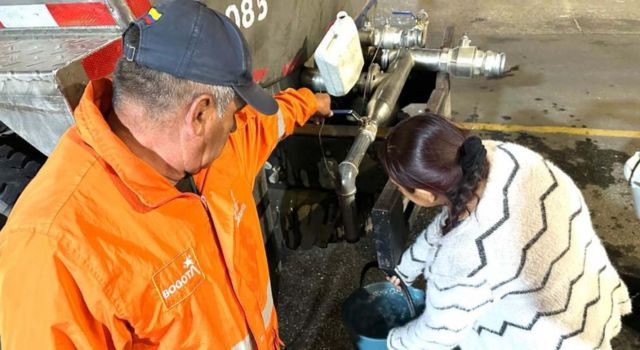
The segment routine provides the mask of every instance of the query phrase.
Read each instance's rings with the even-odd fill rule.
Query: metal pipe
[[[393,63],[389,69],[391,73],[385,81],[381,83],[374,93],[367,106],[367,114],[373,123],[380,125],[389,119],[405,84],[414,65],[414,59],[406,50],[402,50],[399,55],[399,58]]]
[[[373,63],[366,72],[362,74],[355,86],[359,91],[374,91],[386,78],[389,74],[383,73],[379,65],[375,63]]]
[[[338,198],[345,230],[345,238],[350,242],[358,241],[359,237],[357,209],[355,201],[356,187],[356,178],[359,171],[358,169],[366,151],[375,138],[375,132],[369,131],[367,132],[362,132],[356,137],[352,146],[345,160],[339,164],[338,171],[340,179],[338,191]],[[372,123],[369,128],[377,128]]]
[[[361,128],[354,125],[338,125],[326,124],[323,126],[310,123],[303,126],[304,127],[299,127],[294,130],[294,135],[311,136],[316,137],[320,134],[320,130],[322,127],[322,137],[339,138],[345,138],[354,139],[360,134]],[[379,127],[376,136],[376,140],[384,140],[388,134],[390,129],[387,127]]]
[[[505,71],[506,58],[504,53],[498,53],[488,50],[487,51],[481,50],[474,46],[459,46],[452,49],[447,48],[439,49],[410,49],[409,51],[415,62],[416,66],[433,71],[450,73],[452,76],[469,78],[480,75],[487,77],[501,76]],[[375,61],[380,63],[383,68],[398,55],[399,50],[384,50],[375,57]]]
[[[356,89],[363,92],[364,90],[371,91],[375,90],[384,80],[386,73],[381,72],[379,65],[375,64],[369,70],[361,74],[354,87]],[[301,84],[317,92],[322,92],[327,91],[324,79],[317,69],[304,69],[301,73],[300,78]]]
[[[400,54],[399,59],[393,63],[388,72],[388,76],[375,91],[367,106],[368,123],[361,129],[345,159],[339,166],[340,183],[337,192],[347,241],[354,242],[359,239],[359,227],[355,197],[357,191],[356,180],[360,164],[368,148],[375,139],[377,132],[378,126],[389,120],[405,83],[414,64],[413,57],[404,50]]]
[[[326,86],[324,80],[317,69],[303,69],[300,75],[300,79],[301,85],[309,88],[315,92],[320,92],[327,91]]]
[[[416,66],[428,69],[434,71],[439,71],[440,67],[440,57],[443,50],[439,49],[423,49],[419,50],[411,50],[411,54],[415,61]]]
[[[480,75],[487,77],[493,77],[502,75],[505,71],[506,57],[504,53],[500,53],[487,50],[482,50],[475,46],[471,46],[471,40],[464,34],[460,40],[458,46],[453,48],[432,49],[416,48],[409,49],[409,52],[413,58],[416,66],[426,69],[438,72],[445,72],[457,77],[464,77],[469,78]],[[386,69],[390,64],[396,60],[401,50],[384,49],[382,50],[369,50],[367,53],[369,59],[380,64],[382,69]]]
[[[362,45],[369,46],[374,46],[374,33],[373,29],[364,29],[359,31],[359,39]]]

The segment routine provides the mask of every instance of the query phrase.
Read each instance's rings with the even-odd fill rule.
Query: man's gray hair
[[[209,85],[184,79],[140,65],[123,57],[118,62],[113,78],[113,102],[116,107],[130,103],[134,103],[143,107],[150,118],[159,121],[161,117],[172,112],[190,102],[196,97],[203,94],[209,94],[213,96],[218,118],[222,116],[226,108],[236,96],[235,92],[232,87]],[[134,26],[128,31],[123,44],[137,47],[139,39],[139,30]]]

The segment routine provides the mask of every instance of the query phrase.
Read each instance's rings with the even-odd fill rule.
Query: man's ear
[[[203,135],[205,130],[205,124],[211,120],[216,120],[216,109],[214,105],[212,96],[208,94],[203,94],[196,97],[189,105],[185,118],[185,123],[188,129],[195,135]]]

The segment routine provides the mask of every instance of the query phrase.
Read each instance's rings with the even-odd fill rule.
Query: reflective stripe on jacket
[[[238,128],[231,136],[219,158],[209,168],[194,176],[202,196],[180,192],[158,173],[137,157],[111,131],[103,117],[111,111],[112,88],[109,79],[90,82],[75,113],[76,123],[62,138],[56,149],[20,198],[0,236],[0,335],[3,349],[247,349],[272,350],[280,347],[267,263],[258,216],[252,193],[254,178],[280,139],[307,121],[317,110],[315,95],[307,89],[288,90],[275,96],[280,108],[276,116],[263,116],[248,106],[236,114]]]

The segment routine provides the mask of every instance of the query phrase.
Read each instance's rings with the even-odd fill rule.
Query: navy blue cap
[[[242,99],[261,113],[269,115],[277,113],[278,106],[274,98],[253,81],[251,58],[247,43],[239,29],[229,18],[194,0],[169,0],[159,2],[144,16],[131,23],[129,28],[136,25],[140,31],[140,39],[137,48],[125,45],[124,52],[126,58],[143,66],[170,74],[177,77],[210,85],[231,86]]]

